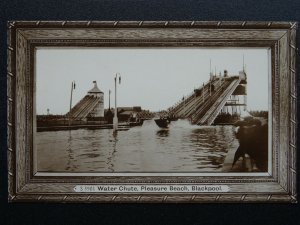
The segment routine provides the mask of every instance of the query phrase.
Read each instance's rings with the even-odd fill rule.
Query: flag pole
[[[109,111],[110,109],[110,98],[111,90],[109,90]]]

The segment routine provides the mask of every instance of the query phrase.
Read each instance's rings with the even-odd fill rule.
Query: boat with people
[[[175,121],[179,119],[173,116],[168,116],[166,117],[160,117],[159,119],[155,119],[155,122],[159,127],[164,128],[168,128],[168,127],[171,122],[171,121]]]
[[[158,118],[160,119],[156,119],[154,120],[157,125],[161,128],[168,128],[169,124],[170,124],[170,120],[167,119],[169,118]]]

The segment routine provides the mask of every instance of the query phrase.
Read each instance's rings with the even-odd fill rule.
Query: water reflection
[[[162,137],[168,137],[169,135],[169,129],[163,129],[159,130],[156,132],[157,136]]]
[[[108,169],[110,172],[114,172],[114,161],[115,155],[117,151],[117,144],[118,140],[117,136],[117,132],[113,132],[113,138],[111,140],[112,144],[113,142],[112,148],[113,146],[111,154],[108,157],[107,163],[108,167]]]
[[[65,170],[70,171],[72,171],[72,164],[74,161],[74,153],[72,149],[72,140],[71,129],[69,132],[67,145],[67,149],[66,150],[68,155],[67,159],[68,158]]]
[[[190,125],[188,121],[180,120],[171,122],[169,129],[161,129],[157,127],[154,121],[145,121],[141,127],[134,127],[126,131],[118,131],[117,135],[113,135],[113,131],[109,129],[97,130],[81,130],[48,132],[37,132],[38,169],[40,171],[63,172],[67,171],[90,172],[218,172],[222,170],[222,165],[228,151],[232,149],[236,149],[237,140],[234,135],[234,131],[232,126],[214,126],[202,127]]]

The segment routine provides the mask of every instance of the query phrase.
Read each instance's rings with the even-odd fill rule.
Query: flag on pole
[[[119,76],[119,85],[121,82],[121,76]]]
[[[73,89],[75,90],[76,85],[74,80],[73,85]]]

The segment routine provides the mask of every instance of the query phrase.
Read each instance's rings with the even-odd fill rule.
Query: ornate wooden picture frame
[[[8,189],[10,202],[33,201],[78,202],[186,202],[191,203],[212,202],[297,202],[296,193],[296,53],[296,34],[297,22],[242,22],[160,21],[27,21],[9,21],[8,26],[8,46],[7,51],[8,61],[7,74],[8,140]],[[270,131],[271,143],[271,167],[269,173],[259,174],[219,174],[209,175],[205,174],[177,173],[162,175],[158,173],[128,175],[116,174],[109,174],[69,173],[59,176],[48,173],[40,173],[36,168],[35,136],[36,132],[35,106],[36,102],[35,69],[36,58],[35,52],[38,47],[54,47],[58,48],[73,47],[107,47],[141,47],[145,48],[162,47],[166,48],[193,47],[217,47],[221,48],[238,47],[250,48],[260,47],[269,48],[271,53],[271,76],[270,89],[272,100],[270,105],[272,126]],[[153,188],[147,191],[147,187]]]

